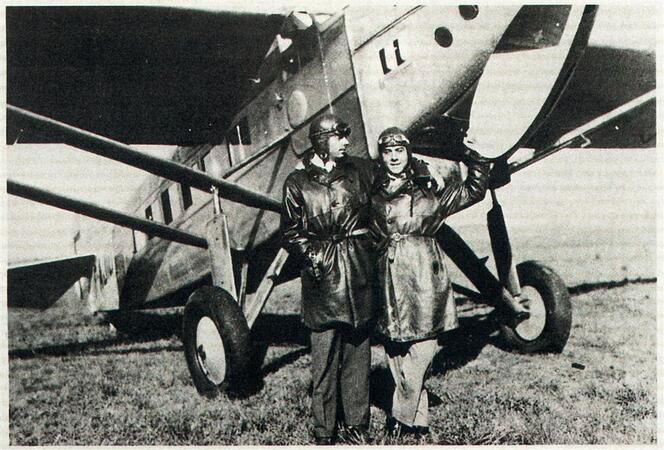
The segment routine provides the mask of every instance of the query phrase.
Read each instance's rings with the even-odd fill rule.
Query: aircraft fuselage
[[[385,127],[397,125],[415,135],[432,136],[439,141],[462,139],[467,127],[472,94],[490,58],[500,44],[505,52],[555,45],[545,41],[561,35],[553,22],[571,15],[568,7],[560,7],[540,26],[528,27],[528,16],[539,17],[516,6],[399,6],[401,7],[348,8],[321,21],[314,15],[310,27],[289,19],[267,55],[248,100],[236,114],[222,144],[178,148],[175,160],[280,200],[284,180],[311,146],[308,136],[309,122],[330,108],[352,127],[350,155],[377,158],[376,138]],[[124,228],[113,228],[113,262],[111,282],[118,282],[120,298],[100,298],[97,302],[98,309],[159,306],[173,294],[190,292],[186,288],[207,282],[210,272],[210,256],[206,250],[168,241]],[[202,235],[213,213],[212,196],[171,181],[152,176],[136,193],[132,202],[134,214]],[[279,214],[244,206],[222,199],[221,205],[228,218],[228,227],[235,263],[250,256],[249,279],[259,279],[279,247]],[[520,20],[526,25],[514,30]]]

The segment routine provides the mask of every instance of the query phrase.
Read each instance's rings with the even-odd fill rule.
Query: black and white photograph
[[[135,2],[4,2],[4,125],[2,235],[5,258],[1,336],[4,343],[0,446],[149,446],[654,445],[658,443],[658,330],[662,244],[662,159],[657,146],[656,95],[658,42],[662,37],[661,7],[655,1],[546,4],[370,2],[139,1]]]

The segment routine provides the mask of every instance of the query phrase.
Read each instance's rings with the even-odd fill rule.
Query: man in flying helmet
[[[372,287],[374,272],[372,242],[368,232],[369,206],[369,191],[373,182],[372,163],[368,160],[348,155],[350,126],[333,114],[325,113],[312,121],[309,132],[312,148],[303,161],[303,167],[293,171],[284,182],[282,224],[286,249],[302,262],[302,300],[301,311],[303,322],[311,331],[311,352],[313,433],[317,444],[333,444],[340,434],[359,436],[367,434],[370,416],[369,401],[369,378],[370,362],[369,325],[374,317]]]

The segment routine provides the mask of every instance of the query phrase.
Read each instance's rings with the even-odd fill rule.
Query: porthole
[[[435,30],[435,39],[439,46],[446,48],[450,47],[453,41],[453,37],[451,32],[445,27],[440,27]]]
[[[479,7],[476,5],[461,5],[460,7],[459,5],[459,10],[460,14],[464,20],[471,20],[475,19],[478,15],[479,11]]]

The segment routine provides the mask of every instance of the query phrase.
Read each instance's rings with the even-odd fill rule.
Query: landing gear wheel
[[[249,370],[251,357],[250,332],[240,307],[228,292],[216,286],[204,286],[195,291],[190,297],[185,308],[183,323],[183,337],[186,360],[195,386],[200,394],[211,398],[216,396],[219,391],[231,386],[238,381]]]
[[[555,352],[562,352],[570,333],[572,318],[572,310],[568,291],[562,279],[550,268],[536,261],[527,261],[520,264],[516,267],[522,290],[522,298],[527,300],[530,311],[530,317],[516,324],[500,323],[501,333],[505,341],[516,351],[523,353],[530,353],[550,351]]]

